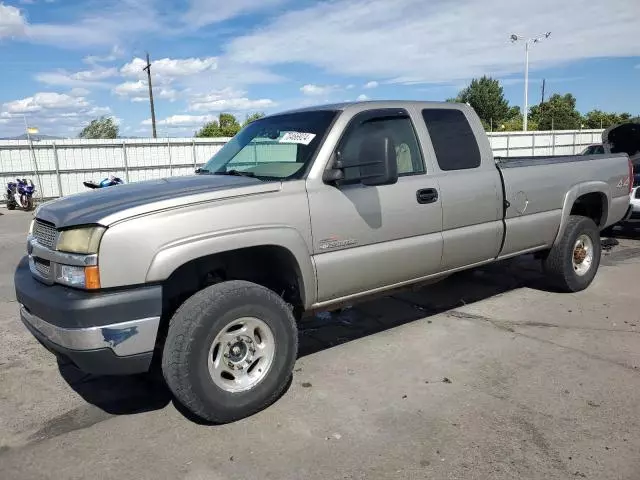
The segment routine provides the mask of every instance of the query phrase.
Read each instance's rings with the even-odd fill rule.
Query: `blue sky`
[[[578,109],[584,112],[594,108],[640,114],[640,44],[637,40],[638,0],[563,0],[510,1],[506,0],[336,0],[319,2],[307,0],[0,0],[0,137],[24,133],[24,116],[44,134],[75,136],[90,119],[100,115],[114,116],[121,125],[121,135],[150,136],[150,118],[143,58],[148,49],[154,64],[154,89],[159,135],[187,136],[224,110],[243,118],[254,110],[269,113],[305,105],[361,99],[416,99],[443,100],[452,96],[472,78],[486,74],[503,80],[506,96],[513,105],[522,105],[524,45],[508,41],[511,33],[532,37],[551,30],[551,37],[532,47],[530,59],[530,104],[539,101],[541,80],[547,79],[547,94],[572,92],[578,99]]]

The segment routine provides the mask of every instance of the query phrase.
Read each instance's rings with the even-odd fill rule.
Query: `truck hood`
[[[282,182],[267,182],[248,177],[212,175],[193,175],[152,180],[108,187],[71,195],[47,202],[38,207],[35,213],[36,218],[53,223],[58,228],[65,228],[79,225],[96,224],[107,226],[115,222],[131,217],[169,208],[174,208],[190,204],[217,200],[237,196],[242,196],[279,191]]]
[[[608,145],[612,153],[626,153],[637,168],[640,163],[640,116],[626,122],[612,126],[605,130],[602,135],[603,144]]]

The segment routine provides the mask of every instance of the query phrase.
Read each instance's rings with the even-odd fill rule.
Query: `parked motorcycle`
[[[32,180],[23,178],[23,179],[18,178],[15,182],[8,182],[5,196],[8,210],[15,210],[17,206],[27,211],[34,209],[34,201],[33,197],[36,190]]]
[[[83,183],[86,188],[93,189],[104,188],[117,185],[124,184],[124,181],[118,177],[111,175],[98,183],[91,181],[84,181]]]

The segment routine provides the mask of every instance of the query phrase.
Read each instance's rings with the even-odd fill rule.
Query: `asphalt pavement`
[[[20,322],[12,284],[13,271],[25,249],[25,236],[31,214],[2,210],[0,217],[0,479],[169,479],[173,480],[286,479],[640,479],[640,229],[619,233],[619,244],[604,254],[601,269],[592,287],[578,294],[555,294],[547,288],[537,262],[525,257],[453,276],[433,286],[394,293],[392,297],[375,299],[332,314],[318,315],[306,320],[300,330],[301,353],[290,388],[272,407],[243,421],[221,426],[203,425],[175,405],[165,388],[146,377],[92,377],[59,363],[30,336]]]

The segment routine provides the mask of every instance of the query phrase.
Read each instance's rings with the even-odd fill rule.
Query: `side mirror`
[[[363,139],[357,159],[343,161],[339,154],[333,156],[330,162],[331,167],[323,172],[323,181],[332,184],[337,184],[345,180],[349,183],[359,182],[367,186],[377,186],[394,184],[398,181],[397,158],[394,142],[385,135],[378,134],[369,136]],[[358,168],[360,175],[345,175],[345,171]]]
[[[394,143],[388,136],[380,135],[370,136],[365,138],[360,148],[359,163],[361,175],[361,183],[368,186],[388,185],[397,183],[398,179],[397,162],[397,156]]]

